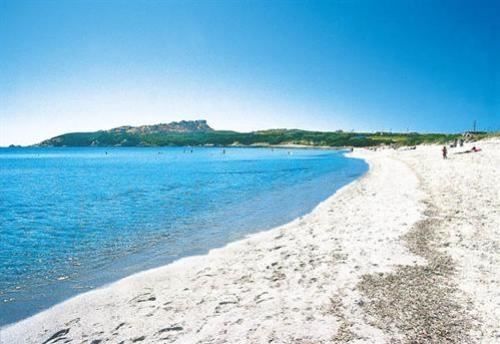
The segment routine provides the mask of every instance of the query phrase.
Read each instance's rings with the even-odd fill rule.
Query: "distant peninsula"
[[[195,120],[191,121],[183,121],[152,125],[136,126],[123,126],[107,130],[101,130],[93,132],[79,132],[63,134],[43,141],[34,146],[51,147],[86,147],[90,146],[103,147],[116,146],[120,147],[155,146],[251,146],[290,145],[336,147],[364,147],[382,145],[414,145],[422,143],[431,143],[444,142],[458,138],[457,134],[390,133],[386,132],[369,133],[336,131],[332,132],[310,131],[295,129],[273,129],[243,133],[234,131],[220,130],[215,130],[209,126],[206,120]]]

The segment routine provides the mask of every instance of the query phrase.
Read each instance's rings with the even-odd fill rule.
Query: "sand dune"
[[[211,251],[208,255],[186,258],[167,266],[137,274],[95,291],[80,295],[35,316],[1,330],[0,343],[314,343],[498,343],[500,339],[500,170],[500,140],[480,143],[481,153],[454,155],[453,149],[448,160],[442,160],[438,146],[423,146],[411,151],[384,150],[375,152],[360,150],[352,153],[369,161],[370,170],[363,178],[345,187],[320,205],[311,213],[288,224]]]

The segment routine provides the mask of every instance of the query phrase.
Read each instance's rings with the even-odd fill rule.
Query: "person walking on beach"
[[[447,159],[447,150],[446,146],[443,146],[442,151],[442,153],[443,159]]]

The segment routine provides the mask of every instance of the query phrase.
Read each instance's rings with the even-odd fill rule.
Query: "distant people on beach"
[[[446,146],[443,146],[442,151],[442,153],[443,159],[447,159],[447,150]]]
[[[481,148],[476,148],[478,147],[474,146],[470,149],[462,152],[455,153],[458,154],[462,154],[471,153],[480,152],[481,150]]]
[[[474,153],[482,151],[480,150],[482,149],[475,146],[474,145],[471,149],[455,153],[456,154],[461,154]]]

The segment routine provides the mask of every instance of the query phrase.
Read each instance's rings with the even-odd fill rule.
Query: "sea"
[[[137,272],[170,263],[182,257],[202,254],[248,235],[284,224],[309,212],[338,189],[363,175],[369,169],[364,161],[346,157],[344,151],[336,150],[267,148],[209,148],[191,147],[159,148],[95,148],[47,148],[0,148],[0,327],[21,320],[76,295],[99,287]]]

